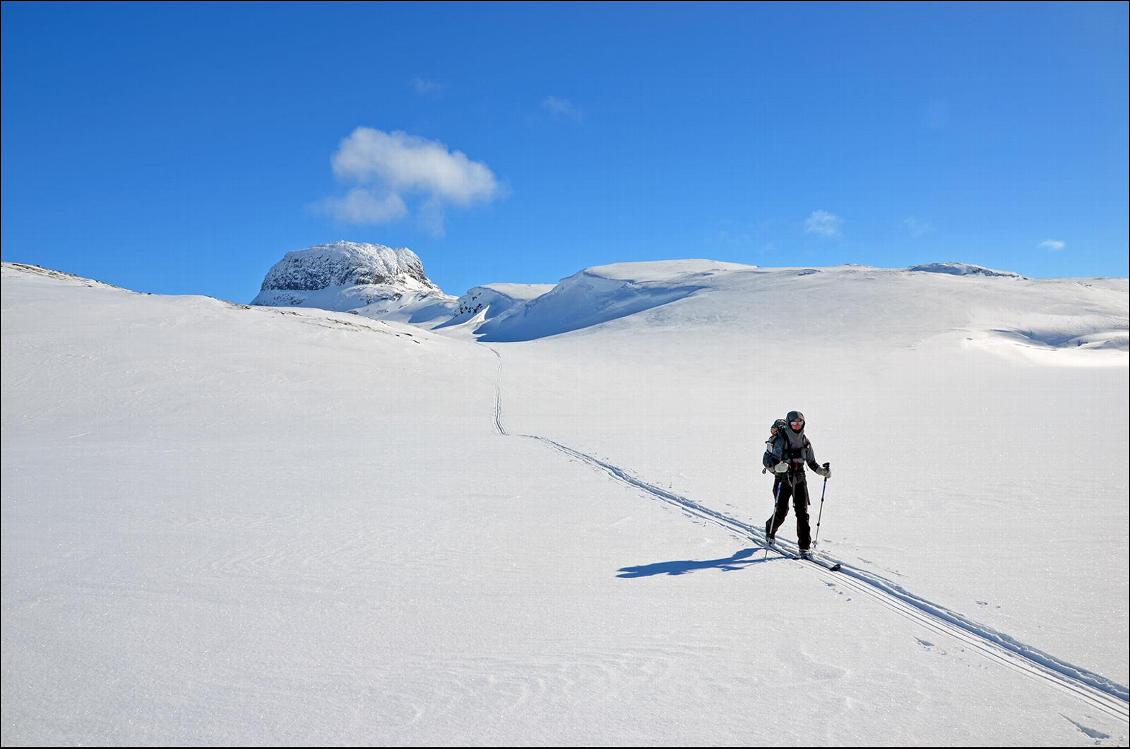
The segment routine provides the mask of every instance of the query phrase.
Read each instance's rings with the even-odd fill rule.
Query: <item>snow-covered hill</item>
[[[678,312],[679,323],[738,331],[755,339],[823,337],[833,332],[843,340],[868,341],[881,334],[915,344],[935,336],[959,333],[969,344],[1019,350],[1037,357],[1053,350],[1082,348],[1127,351],[1126,280],[1083,279],[1030,280],[1011,273],[954,264],[915,267],[904,270],[856,266],[766,269],[707,260],[687,260],[609,265],[585,269],[521,305],[512,304],[474,329],[483,342],[526,341],[586,328],[644,312],[652,324],[666,317],[668,304],[685,299]],[[1105,358],[1062,354],[1059,359],[1082,363],[1125,362],[1125,357]],[[893,346],[895,339],[887,337],[884,346]]]
[[[367,316],[423,322],[450,316],[454,298],[446,294],[426,276],[420,257],[407,248],[394,249],[383,245],[339,241],[288,253],[267,272],[260,292],[251,303],[256,305],[309,307],[337,311],[357,310]]]
[[[1018,274],[1008,271],[995,270],[972,264],[953,262],[943,262],[917,265],[909,268],[910,271],[940,273],[952,275],[976,275],[992,277],[1002,277],[1023,278]]]
[[[148,296],[4,265],[2,276],[3,744],[235,744],[1126,745],[1128,562],[1127,279],[1050,281],[867,268],[763,269],[700,260],[588,268],[550,290],[494,289],[472,324],[497,342],[469,341],[464,325],[414,325],[310,308],[247,307],[205,298]],[[832,461],[819,546],[846,566],[840,574],[768,553],[755,543],[771,502],[758,459],[769,422],[793,407],[806,411],[818,459]]]
[[[476,325],[486,320],[491,320],[520,308],[554,288],[553,284],[531,284],[494,283],[473,287],[458,299],[453,315],[450,319],[442,323],[439,327],[470,324]]]
[[[482,341],[522,341],[549,336],[595,325],[675,301],[707,287],[707,280],[721,272],[743,270],[745,266],[708,261],[691,260],[588,268],[563,280],[551,289],[519,306],[511,306],[505,314],[486,321],[474,330]]]

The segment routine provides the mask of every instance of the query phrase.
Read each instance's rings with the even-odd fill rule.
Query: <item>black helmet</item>
[[[790,429],[792,428],[792,423],[798,421],[801,423],[801,428],[794,431],[803,431],[805,422],[805,419],[803,413],[799,411],[789,411],[785,420],[789,423]]]

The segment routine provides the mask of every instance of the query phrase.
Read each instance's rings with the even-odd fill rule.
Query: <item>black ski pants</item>
[[[806,478],[803,472],[776,476],[773,488],[775,507],[771,528],[773,536],[786,519],[791,497],[796,517],[798,544],[801,549],[810,549],[811,535],[808,507],[810,502]]]

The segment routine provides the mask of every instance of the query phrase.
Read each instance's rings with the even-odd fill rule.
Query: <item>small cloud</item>
[[[1062,240],[1048,239],[1039,244],[1040,248],[1056,252],[1064,250],[1066,247],[1066,242]]]
[[[417,76],[411,80],[411,84],[416,93],[422,96],[437,96],[444,91],[446,85]]]
[[[843,221],[841,218],[830,212],[822,210],[815,210],[807,218],[805,224],[805,233],[814,234],[827,237],[840,237]]]
[[[391,222],[404,216],[407,212],[407,208],[402,198],[396,192],[380,195],[369,189],[363,188],[354,188],[343,197],[330,197],[320,202],[319,209],[339,220],[357,224],[377,224]]]
[[[568,119],[579,124],[582,120],[582,114],[578,107],[567,99],[554,96],[546,96],[541,103],[541,108],[556,118],[563,119]]]
[[[910,235],[915,238],[919,238],[934,231],[934,226],[928,222],[919,219],[912,216],[904,219],[903,224]]]
[[[355,183],[354,187],[343,197],[332,197],[321,201],[320,208],[339,219],[355,223],[383,223],[400,219],[408,213],[407,198],[416,196],[422,200],[421,222],[434,235],[443,236],[443,209],[446,204],[465,206],[489,202],[502,195],[502,188],[491,169],[485,163],[473,161],[461,152],[448,149],[443,143],[397,131],[389,133],[366,127],[358,127],[342,141],[332,158],[333,171],[340,180]]]

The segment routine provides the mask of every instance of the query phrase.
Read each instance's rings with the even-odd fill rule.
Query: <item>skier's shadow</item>
[[[679,575],[706,569],[718,569],[722,571],[736,571],[752,565],[785,558],[779,555],[757,554],[766,550],[762,547],[752,547],[739,550],[730,557],[722,559],[704,560],[680,560],[620,568],[618,578],[637,578],[663,574],[670,575]]]

